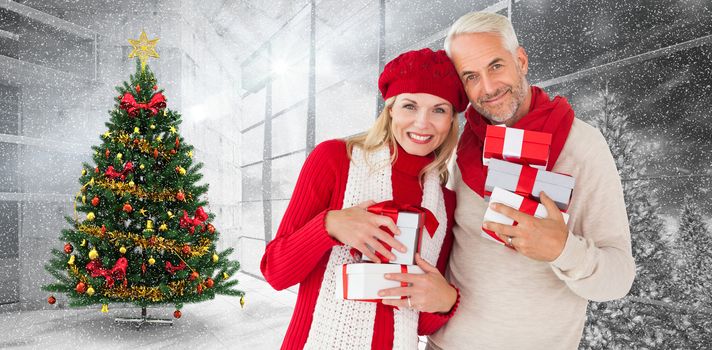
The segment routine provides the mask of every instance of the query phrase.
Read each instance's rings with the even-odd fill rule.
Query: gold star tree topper
[[[142,31],[138,40],[132,39],[128,39],[129,43],[132,45],[133,49],[128,57],[131,58],[138,56],[141,63],[142,71],[145,69],[146,63],[149,57],[159,58],[159,54],[156,52],[155,47],[160,38],[157,38],[149,40],[146,35],[145,31]]]

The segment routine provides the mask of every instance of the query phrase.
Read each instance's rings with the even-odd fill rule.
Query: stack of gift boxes
[[[383,226],[381,228],[406,247],[406,252],[399,252],[383,242],[380,242],[395,255],[395,259],[390,261],[379,253],[374,251],[381,263],[371,262],[369,258],[364,255],[361,261],[370,261],[363,263],[344,264],[337,274],[336,292],[338,297],[349,300],[368,301],[378,301],[382,299],[397,299],[402,298],[397,296],[383,297],[377,296],[380,290],[402,286],[407,286],[407,284],[397,281],[388,280],[383,277],[387,273],[409,273],[420,274],[425,273],[415,264],[415,254],[419,252],[423,233],[428,232],[431,236],[437,227],[437,222],[430,212],[425,209],[417,207],[400,207],[391,202],[382,202],[370,207],[370,212],[391,217],[400,230],[400,234],[396,236],[387,228]],[[353,248],[351,253],[357,253]]]
[[[483,151],[483,164],[488,168],[485,186],[485,199],[491,203],[500,203],[539,218],[544,218],[548,216],[546,208],[540,203],[540,195],[543,191],[552,199],[563,213],[564,220],[568,223],[568,215],[566,214],[575,182],[574,178],[567,175],[546,171],[549,159],[549,152],[552,138],[550,134],[507,127],[491,125],[487,127]],[[518,225],[513,219],[488,208],[485,213],[484,220],[509,225]],[[509,247],[497,234],[482,227],[482,236]]]

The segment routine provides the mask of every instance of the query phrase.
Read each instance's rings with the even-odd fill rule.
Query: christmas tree
[[[632,252],[636,262],[636,277],[629,295],[637,299],[626,298],[605,303],[591,303],[588,308],[587,321],[581,346],[586,349],[639,347],[646,348],[659,346],[668,338],[674,334],[675,330],[668,327],[672,321],[669,315],[659,305],[640,302],[647,300],[664,300],[670,293],[672,281],[667,277],[673,266],[671,259],[671,251],[662,236],[663,223],[659,215],[654,190],[644,178],[646,171],[645,158],[640,151],[641,146],[632,133],[628,124],[628,116],[620,111],[620,102],[617,95],[609,92],[607,86],[600,95],[601,109],[588,120],[598,128],[607,142],[622,180],[624,196],[631,232]]]
[[[116,106],[111,112],[107,130],[100,138],[101,144],[94,147],[93,165],[84,162],[79,181],[82,187],[75,200],[75,215],[66,219],[72,227],[62,231],[60,239],[64,244],[64,250],[54,249],[46,270],[58,281],[43,287],[43,290],[67,294],[70,306],[102,304],[102,312],[108,312],[108,304],[113,302],[132,303],[143,308],[143,316],[148,305],[175,304],[174,317],[179,318],[182,305],[212,299],[217,294],[240,296],[242,306],[244,293],[234,288],[239,281],[229,278],[239,270],[239,263],[228,258],[234,249],[218,251],[215,244],[220,234],[213,224],[214,215],[202,209],[208,203],[200,198],[208,191],[208,184],[199,185],[203,163],[193,163],[193,146],[186,143],[177,131],[182,119],[180,114],[167,108],[166,99],[146,61],[149,56],[159,57],[154,48],[158,39],[149,40],[143,32],[139,40],[129,40],[135,49],[129,57],[138,56],[136,74],[117,88]],[[57,300],[51,295],[48,300],[52,304]]]

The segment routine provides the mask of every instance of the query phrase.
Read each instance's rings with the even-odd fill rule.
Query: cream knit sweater
[[[510,249],[481,237],[480,230],[487,203],[462,181],[459,169],[455,169],[452,184],[457,194],[454,232],[455,240],[448,268],[448,279],[460,289],[461,300],[458,312],[448,323],[429,339],[430,349],[577,349],[582,334],[588,300],[603,301],[624,297],[630,289],[635,273],[635,264],[631,254],[630,233],[620,179],[613,159],[604,138],[596,129],[576,118],[568,138],[553,171],[573,175],[577,180],[569,210],[569,235],[564,249],[559,257],[551,263],[532,260]]]

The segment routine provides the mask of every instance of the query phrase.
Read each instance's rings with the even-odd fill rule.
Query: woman
[[[379,79],[379,87],[386,106],[369,132],[349,139],[325,141],[317,146],[305,161],[290,202],[274,240],[267,245],[261,264],[263,276],[278,291],[300,283],[296,306],[281,349],[321,348],[366,349],[417,348],[417,334],[431,334],[439,328],[455,313],[460,293],[442,277],[452,243],[451,229],[455,204],[454,193],[444,187],[447,177],[447,162],[457,143],[458,132],[457,113],[465,109],[468,101],[456,72],[445,53],[423,49],[404,53],[387,64]],[[386,278],[408,282],[410,286],[381,291],[385,295],[404,296],[408,299],[386,300],[378,303],[344,300],[335,294],[336,268],[342,264],[356,262],[350,251],[353,247],[374,261],[380,261],[367,245],[391,260],[395,257],[380,242],[402,251],[405,247],[378,227],[385,226],[397,234],[397,227],[390,218],[367,212],[366,208],[374,203],[391,199],[401,204],[421,205],[435,214],[440,225],[432,237],[425,234],[417,263],[426,273],[422,275],[390,274]]]

